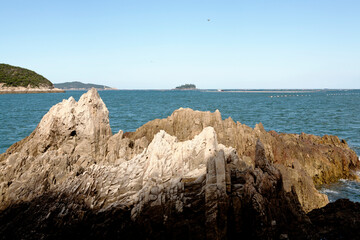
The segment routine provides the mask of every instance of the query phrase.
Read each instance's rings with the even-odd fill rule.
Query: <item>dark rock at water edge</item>
[[[356,203],[352,202],[347,199],[340,199],[332,203],[329,203],[328,205],[322,208],[311,211],[308,215],[311,220],[312,224],[316,227],[318,234],[322,239],[359,239],[360,227],[360,203]]]

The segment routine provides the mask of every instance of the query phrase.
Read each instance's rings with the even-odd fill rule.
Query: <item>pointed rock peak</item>
[[[217,138],[216,133],[213,127],[206,127],[197,135],[192,139],[186,141],[197,141],[197,140],[205,142],[210,142],[212,143],[212,147],[217,148]],[[169,134],[165,131],[164,130],[160,130],[154,137],[152,141],[149,146],[160,143],[165,141],[170,142],[178,142],[177,136],[173,136]]]
[[[68,102],[71,102],[69,103],[75,104],[76,102],[76,101],[73,97],[72,95],[70,98],[69,96]]]
[[[206,126],[200,134],[203,135],[205,135],[213,137],[216,137],[216,133],[214,128],[210,126],[207,127]]]
[[[263,131],[265,131],[263,124],[261,122],[257,124],[256,123],[254,130]]]
[[[175,110],[171,115],[176,115],[178,113],[190,112],[194,112],[196,111],[190,108],[186,108],[180,107],[180,108]]]
[[[216,109],[214,113],[217,119],[217,120],[221,121],[222,119],[220,111],[217,109]]]
[[[166,131],[162,130],[160,130],[154,137],[153,141],[152,142],[153,145],[158,143],[159,142],[163,142],[176,141],[176,137],[174,136],[169,135]]]
[[[78,102],[72,97],[57,104],[51,108],[47,114],[45,114],[35,131],[43,137],[66,140],[70,136],[85,137],[98,139],[99,136],[106,137],[112,135],[109,123],[108,112],[106,106],[100,97],[97,91],[93,88],[86,93],[82,95]],[[59,141],[55,144],[61,144]],[[101,134],[98,136],[95,134]]]
[[[100,96],[95,88],[92,88],[86,93],[81,96],[78,103],[80,104],[93,103],[99,102],[103,103],[103,102]]]

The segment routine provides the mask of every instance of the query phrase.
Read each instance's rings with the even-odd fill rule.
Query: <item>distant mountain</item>
[[[33,71],[23,68],[6,64],[0,64],[0,83],[3,83],[3,87],[21,87],[40,88],[47,88],[51,89],[53,88],[53,84],[49,80]]]
[[[176,90],[194,90],[196,89],[196,85],[192,84],[186,84],[179,86],[174,89]]]
[[[102,85],[101,85],[86,83],[79,82],[77,81],[73,81],[75,82],[71,82],[59,83],[53,85],[57,88],[58,88],[66,90],[77,90],[75,89],[87,90],[92,88],[99,89],[115,89],[108,86]]]

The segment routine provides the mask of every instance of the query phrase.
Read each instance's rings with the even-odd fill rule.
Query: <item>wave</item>
[[[334,194],[338,195],[340,193],[337,191],[325,188],[324,188],[320,190],[321,193],[326,194]]]
[[[338,182],[324,185],[319,191],[324,194],[328,196],[330,202],[333,202],[341,198],[346,198],[354,202],[360,202],[360,183],[356,181],[350,180],[340,179]],[[357,173],[360,174],[360,172]]]
[[[346,188],[347,189],[355,193],[359,193],[359,187],[355,186],[357,185],[353,186],[350,185],[346,186]]]

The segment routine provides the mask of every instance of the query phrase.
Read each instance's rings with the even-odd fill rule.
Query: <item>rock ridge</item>
[[[134,142],[141,141],[141,148],[146,147],[146,142],[149,142],[159,130],[164,130],[171,135],[176,136],[181,140],[186,140],[191,138],[200,132],[204,127],[211,126],[215,129],[219,143],[235,148],[239,158],[246,162],[254,164],[255,154],[255,143],[257,139],[260,139],[264,145],[268,159],[276,165],[283,175],[285,189],[289,192],[294,187],[300,202],[306,212],[316,208],[322,207],[328,203],[327,197],[316,190],[315,186],[336,181],[340,179],[358,179],[356,172],[360,166],[356,153],[350,149],[345,140],[340,141],[339,137],[326,135],[321,137],[303,133],[301,134],[290,134],[278,133],[274,131],[266,131],[261,123],[257,124],[254,129],[238,122],[235,123],[230,117],[222,121],[221,113],[217,110],[213,113],[209,112],[203,112],[180,108],[172,113],[172,115],[165,119],[157,119],[149,122],[139,128],[134,132],[125,133],[124,136],[130,139]]]

